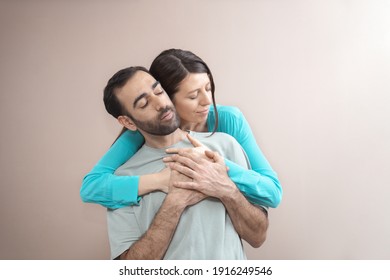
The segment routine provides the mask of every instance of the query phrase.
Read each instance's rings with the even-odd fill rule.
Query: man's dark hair
[[[113,116],[113,117],[117,118],[122,115],[128,115],[127,111],[125,110],[123,106],[120,102],[116,95],[117,89],[121,88],[126,84],[128,80],[132,78],[137,71],[143,71],[149,74],[149,72],[145,67],[139,66],[133,66],[120,70],[111,77],[108,82],[104,90],[104,94],[103,99],[107,112]]]

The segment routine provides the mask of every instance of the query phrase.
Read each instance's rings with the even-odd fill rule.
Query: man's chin
[[[165,127],[167,128],[162,128],[158,131],[149,131],[148,133],[155,136],[166,136],[171,134],[177,130],[179,128],[177,127]]]

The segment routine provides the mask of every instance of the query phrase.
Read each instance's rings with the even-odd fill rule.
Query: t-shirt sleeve
[[[126,207],[121,209],[108,209],[107,214],[108,234],[109,238],[111,253],[111,258],[115,259],[121,255],[124,251],[128,250],[133,243],[140,239],[142,234],[138,225],[136,216],[131,207]]]

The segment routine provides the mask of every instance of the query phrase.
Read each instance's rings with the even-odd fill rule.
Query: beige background
[[[247,117],[262,149],[280,177],[284,190],[284,198],[279,208],[270,210],[270,226],[268,240],[259,250],[248,249],[248,256],[253,259],[390,259],[390,179],[389,175],[390,165],[390,2],[376,0],[337,1],[283,0],[139,1],[10,1],[0,0],[0,119],[1,125],[0,158],[0,259],[108,259],[109,254],[104,207],[81,203],[79,189],[83,177],[111,144],[121,127],[105,111],[102,100],[102,90],[110,75],[123,67],[140,64],[148,67],[155,56],[164,49],[174,47],[192,50],[207,61],[215,76],[217,99],[220,104],[238,106]]]

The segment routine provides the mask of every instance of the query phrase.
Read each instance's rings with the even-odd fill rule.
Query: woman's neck
[[[181,125],[181,129],[184,130],[190,131],[203,132],[208,132],[208,130],[207,121],[206,121],[202,123],[182,123]]]

